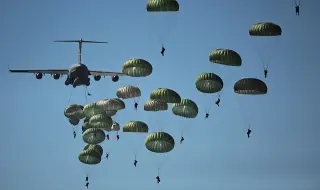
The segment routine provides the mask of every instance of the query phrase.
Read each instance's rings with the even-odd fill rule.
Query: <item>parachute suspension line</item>
[[[134,152],[133,151],[134,157],[135,161],[136,160],[137,154]]]
[[[237,99],[237,97],[235,97],[235,102],[236,100],[238,110],[241,114],[241,115],[244,120],[244,122],[245,126],[249,125],[250,127],[250,123],[248,119],[248,117],[247,119],[243,112],[241,108],[241,106]]]
[[[268,57],[265,63],[263,63],[263,69],[266,70],[268,69],[269,64],[271,61],[270,62],[271,58],[272,57]]]
[[[157,39],[159,44],[161,44],[163,48],[164,46],[172,34],[173,30],[176,28],[178,21],[179,12],[159,12],[157,13],[147,13],[148,23],[150,27],[152,30],[151,32],[156,34]]]
[[[235,68],[230,68],[229,70],[231,70],[226,73],[228,73],[224,79],[223,80],[223,84],[224,82],[223,89],[222,87],[221,91],[218,92],[218,98],[220,98],[224,93],[226,88],[230,88],[228,87],[231,86],[234,81],[233,81],[235,73],[239,70]],[[227,67],[226,70],[228,70],[228,69]]]
[[[140,99],[140,97],[135,97],[134,99],[134,103],[139,103]]]
[[[85,97],[85,103],[86,105],[88,101],[87,100],[87,89],[88,88],[84,87],[84,91],[85,95],[84,93]]]
[[[300,6],[300,1],[298,0],[293,0],[292,3],[292,4],[295,8],[295,6]]]
[[[211,104],[211,100],[210,100],[210,103],[208,103],[206,102],[205,109],[206,113],[210,113],[211,107],[212,109],[213,104]],[[212,95],[210,94],[208,94],[204,93],[205,99],[204,97],[205,101],[207,101],[208,98],[209,100],[208,96]],[[211,96],[210,98],[211,99]]]
[[[160,171],[160,168],[157,168],[157,175],[160,176],[160,173],[159,175]]]
[[[155,121],[155,125],[157,130],[158,131],[162,132],[163,130],[163,125],[161,125],[161,120],[159,119],[164,117],[161,116],[156,116],[155,119],[152,119]],[[158,115],[157,112],[152,114],[154,115],[152,116],[157,115]],[[158,113],[162,115],[163,114],[164,116],[165,113]]]
[[[187,133],[186,128],[182,128],[181,131],[181,137],[184,137],[184,133],[185,135]]]
[[[265,65],[269,65],[268,64],[270,61],[270,57],[268,57],[265,61],[264,55],[263,57],[264,52],[260,49],[262,48],[257,45],[262,42],[257,42],[253,41],[256,39],[252,39],[252,43],[254,47],[255,51],[257,51],[257,53],[261,63],[262,63],[262,67],[265,71],[266,67]],[[255,38],[257,38],[256,36]],[[255,44],[256,42],[257,44]]]
[[[72,89],[69,94],[69,98],[67,104],[69,105],[73,92]],[[70,89],[71,89],[71,88],[70,87]]]
[[[156,165],[158,169],[158,172],[168,161],[169,154],[167,153],[163,153],[165,154],[161,153],[164,155],[156,155],[162,158],[158,158],[158,160],[156,164]]]

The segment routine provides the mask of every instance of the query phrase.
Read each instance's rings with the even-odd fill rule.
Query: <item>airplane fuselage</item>
[[[65,85],[72,85],[74,88],[78,86],[90,86],[90,80],[89,75],[93,76],[93,77],[95,81],[99,81],[101,78],[101,76],[112,76],[112,81],[116,83],[119,79],[119,75],[124,76],[124,74],[122,73],[117,72],[101,71],[94,71],[88,70],[87,66],[83,64],[82,63],[82,44],[85,43],[106,43],[108,42],[90,41],[83,40],[82,38],[79,40],[57,40],[54,42],[75,42],[79,44],[78,49],[78,62],[70,67],[70,69],[60,69],[38,70],[11,70],[9,69],[10,72],[23,73],[34,73],[37,79],[42,79],[42,78],[45,74],[49,74],[56,80],[58,80],[61,76],[66,75],[68,75],[66,81],[65,80]]]
[[[78,86],[90,86],[90,84],[89,71],[86,65],[82,64],[75,64],[70,67],[67,79],[66,78],[65,84],[68,85],[72,84],[74,88]]]

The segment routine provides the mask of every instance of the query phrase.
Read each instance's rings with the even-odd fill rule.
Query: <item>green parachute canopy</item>
[[[122,100],[118,98],[113,98],[113,100],[117,101],[119,106],[117,107],[120,107],[116,110],[120,110],[125,109],[125,102]]]
[[[139,97],[141,96],[141,92],[139,88],[135,86],[126,86],[122,87],[118,89],[116,94],[118,98],[126,99],[131,98]]]
[[[276,24],[269,22],[259,22],[261,23],[254,24],[249,30],[250,37],[251,36],[280,36],[282,34],[282,30],[280,26]]]
[[[111,99],[105,99],[101,100],[96,103],[97,106],[101,108],[99,109],[108,110],[113,110],[117,111],[121,110],[125,108],[125,104],[121,99],[117,98],[113,98]]]
[[[112,118],[107,115],[108,114],[98,114],[93,116],[92,116],[89,121],[89,125],[93,128],[98,128],[106,130],[111,130],[111,127],[113,123]]]
[[[182,99],[180,103],[177,103],[173,104],[172,111],[175,115],[187,118],[195,118],[198,114],[198,107],[196,103],[189,99]]]
[[[83,132],[90,128],[94,128],[89,124],[89,121],[84,121],[83,125],[82,126],[82,130]]]
[[[181,99],[180,95],[176,92],[173,90],[166,88],[159,88],[151,92],[150,97],[150,99],[155,100],[161,100],[166,102],[167,103],[180,103]]]
[[[223,86],[223,82],[221,78],[217,75],[213,73],[204,73],[199,75],[196,81],[196,86],[197,90],[203,93],[216,93],[222,90]]]
[[[64,115],[68,118],[74,118],[83,119],[84,117],[83,111],[84,107],[82,105],[76,104],[72,104],[67,107],[66,107],[64,111]]]
[[[216,49],[210,53],[209,57],[209,61],[215,63],[230,66],[241,66],[242,62],[242,60],[239,54],[236,52],[232,50],[228,49]]]
[[[84,142],[86,142],[88,144],[98,144],[104,141],[105,139],[105,134],[101,129],[95,128],[90,128],[86,130],[85,130],[82,137],[83,137]]]
[[[122,67],[122,72],[128,76],[135,77],[145,77],[151,75],[153,69],[151,64],[147,61],[143,59],[139,59],[133,58],[135,59],[131,59],[125,62]]]
[[[174,138],[170,135],[168,133],[162,132],[155,132],[148,135],[145,140],[145,145],[148,150],[152,152],[159,153],[165,153],[169,152],[174,148],[175,144]]]
[[[267,93],[268,89],[266,84],[261,80],[254,78],[243,78],[235,83],[234,88],[234,92],[238,94],[255,95],[262,95]]]
[[[152,112],[164,111],[168,110],[168,105],[165,101],[159,100],[147,100],[147,101],[144,106],[144,110],[147,111],[154,111]]]
[[[100,163],[101,161],[101,157],[100,153],[93,149],[90,149],[80,152],[78,157],[79,161],[85,164],[91,165],[95,165]]]
[[[149,0],[147,4],[146,8],[148,12],[174,12],[179,11],[179,5],[177,1],[175,0]]]
[[[141,121],[130,121],[124,125],[123,128],[123,132],[127,132],[144,133],[148,133],[148,125],[145,123]]]
[[[103,114],[105,114],[110,117],[114,116],[115,114],[116,116],[117,110],[104,110]]]
[[[96,103],[90,103],[86,105],[85,104],[83,111],[84,114],[87,119],[88,117],[88,119],[95,115],[100,114],[105,112],[102,108],[96,105]]]
[[[103,148],[99,145],[94,144],[96,145],[94,145],[88,144],[84,147],[83,151],[89,150],[92,149],[100,154],[101,157],[103,154]]]

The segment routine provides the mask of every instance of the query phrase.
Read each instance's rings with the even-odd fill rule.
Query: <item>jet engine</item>
[[[116,76],[112,76],[112,80],[113,82],[117,82],[119,80],[119,76],[115,75]]]
[[[99,75],[95,75],[94,78],[95,81],[99,81],[101,78],[101,76]]]
[[[58,80],[60,78],[60,74],[53,74],[53,78],[56,80]]]
[[[37,73],[35,74],[37,79],[42,79],[43,75],[42,73]]]

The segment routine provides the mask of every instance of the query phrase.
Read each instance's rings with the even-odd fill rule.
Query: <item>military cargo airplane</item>
[[[89,75],[93,76],[95,81],[99,81],[101,78],[101,76],[111,76],[113,82],[117,82],[119,80],[119,76],[125,76],[125,74],[120,72],[114,72],[94,70],[88,70],[87,66],[83,64],[82,63],[82,43],[106,43],[108,42],[90,41],[86,41],[81,38],[80,40],[57,40],[53,42],[76,42],[79,44],[78,53],[78,63],[73,65],[68,69],[59,69],[37,70],[13,70],[9,69],[9,72],[16,73],[34,73],[37,79],[42,79],[42,78],[45,74],[49,74],[56,80],[58,80],[61,76],[66,75],[67,75],[67,80],[66,78],[65,84],[66,86],[71,85],[75,88],[82,85],[85,86],[90,86],[90,80]]]

